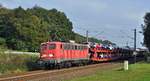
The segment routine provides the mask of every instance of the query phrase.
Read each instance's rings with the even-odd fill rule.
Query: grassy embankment
[[[3,74],[7,74],[16,73],[23,72],[35,69],[34,66],[35,68],[35,62],[38,58],[38,55],[34,55],[22,54],[5,54],[2,52],[0,52],[0,75]]]
[[[121,68],[117,68],[115,69],[102,71],[100,70],[96,72],[96,73],[89,76],[82,77],[73,79],[70,81],[150,81],[150,64],[146,63],[136,63],[138,64],[133,64],[129,65],[129,70],[127,71],[122,70]]]

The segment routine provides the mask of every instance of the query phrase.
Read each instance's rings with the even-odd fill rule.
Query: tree
[[[48,10],[43,8],[36,5],[35,7],[26,9],[26,10],[21,7],[16,8],[14,9],[0,8],[0,45],[4,45],[9,49],[27,51],[32,51],[39,50],[39,47],[42,42],[47,42],[48,40],[59,41],[63,41],[67,42],[70,40],[74,40],[78,42],[78,43],[85,42],[85,37],[74,32],[72,23],[67,17],[64,12],[61,12],[55,9]],[[94,42],[101,42],[101,41],[94,38],[92,38],[90,39]]]
[[[49,10],[42,8],[38,6],[33,7],[33,8],[25,10],[21,7],[20,7],[13,9],[1,8],[0,11],[0,35],[1,39],[0,41],[1,43],[6,42],[6,46],[10,49],[16,50],[33,51],[38,50],[41,43],[44,42],[45,42],[51,39],[55,41],[63,41],[74,40],[75,38],[74,33],[72,30],[72,24],[70,21],[63,12],[58,11],[55,9]],[[57,35],[57,38],[52,36],[55,34],[56,37]]]
[[[144,16],[144,20],[145,26],[144,24],[143,28],[144,42],[145,46],[150,50],[150,13],[146,13],[146,15]]]

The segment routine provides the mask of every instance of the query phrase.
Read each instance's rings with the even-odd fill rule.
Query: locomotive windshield
[[[55,49],[56,48],[56,44],[50,44],[49,47],[49,49]]]
[[[41,50],[43,50],[47,49],[47,45],[46,44],[42,44],[41,46]]]

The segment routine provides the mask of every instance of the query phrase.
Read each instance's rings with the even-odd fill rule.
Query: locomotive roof
[[[85,44],[74,43],[64,42],[58,42],[52,41],[54,42],[45,42],[40,44],[48,44],[52,43],[63,44],[68,44],[77,45],[81,45],[88,46]]]

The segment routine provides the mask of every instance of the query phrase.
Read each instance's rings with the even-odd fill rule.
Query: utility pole
[[[134,59],[134,63],[136,63],[136,53],[137,55],[136,48],[136,29],[134,29],[134,53],[133,51]]]
[[[86,32],[86,41],[88,44],[88,29]]]
[[[134,51],[136,51],[136,29],[134,29]]]

